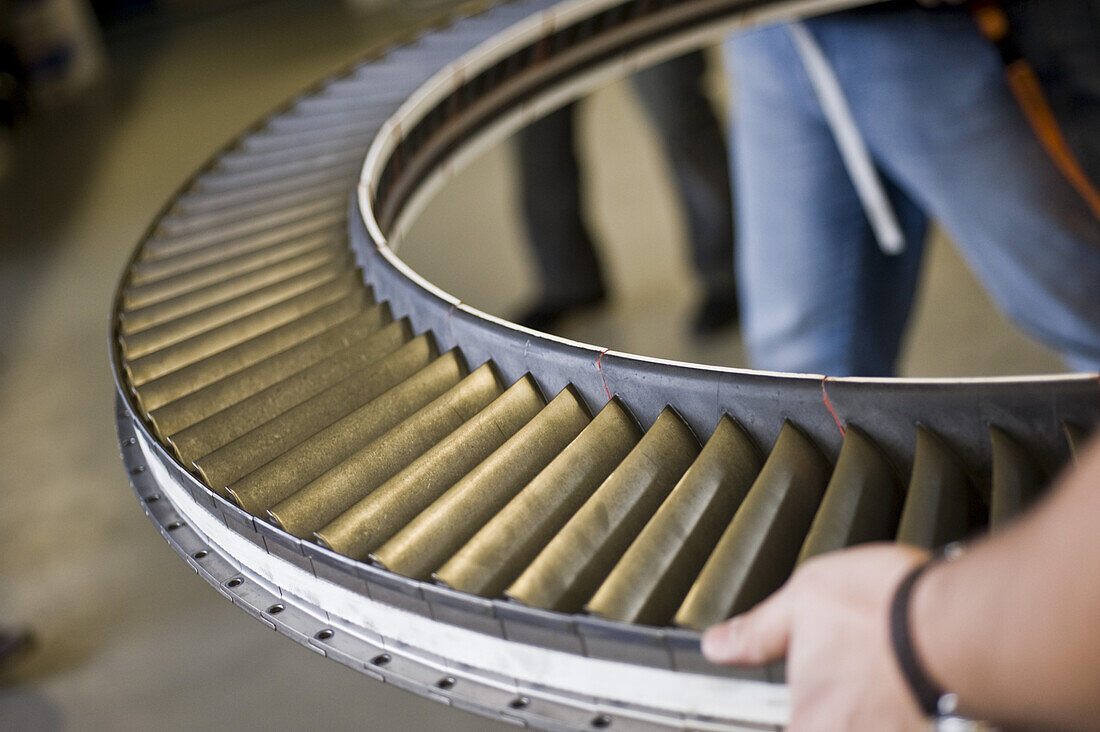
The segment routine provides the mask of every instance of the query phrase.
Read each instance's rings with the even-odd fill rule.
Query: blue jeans
[[[808,78],[785,26],[765,28],[731,38],[726,49],[736,94],[733,155],[738,204],[738,271],[744,339],[754,368],[845,375],[891,375],[916,287],[928,215],[948,229],[966,260],[1001,308],[1026,330],[1059,350],[1074,369],[1100,370],[1100,225],[1037,143],[1008,90],[997,54],[979,35],[966,12],[886,8],[814,19],[806,24],[831,63],[890,196],[908,242],[904,254],[889,257],[879,251]]]

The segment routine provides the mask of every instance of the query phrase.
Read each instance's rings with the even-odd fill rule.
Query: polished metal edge
[[[183,482],[167,476],[176,465],[142,434],[141,424],[118,397],[116,420],[123,462],[142,508],[167,543],[204,579],[235,605],[273,629],[318,653],[378,680],[394,684],[426,698],[513,723],[549,730],[614,727],[628,729],[677,730],[681,729],[778,730],[786,718],[786,693],[782,685],[735,679],[720,679],[695,673],[657,671],[666,701],[665,705],[643,705],[605,694],[587,694],[553,684],[553,674],[536,682],[499,672],[500,664],[478,665],[478,654],[485,650],[470,642],[470,636],[455,637],[451,622],[394,608],[384,611],[404,619],[417,618],[418,631],[431,626],[458,644],[448,649],[433,644],[429,650],[344,619],[325,599],[346,588],[329,583],[339,579],[357,593],[362,578],[336,577],[318,569],[317,556],[309,560],[309,570],[270,550],[269,534],[237,521],[238,516],[222,512],[204,489],[197,495]],[[288,572],[310,573],[319,594],[309,600],[279,582],[277,573],[258,571],[259,564],[224,542],[227,535],[252,545]],[[586,662],[595,688],[615,686],[617,676],[629,684],[639,680],[635,664],[590,658]],[[544,669],[570,654],[503,639],[505,650],[526,657],[531,669]],[[617,632],[616,624],[593,620],[589,633]],[[694,705],[703,694],[712,697],[704,709]],[[363,596],[379,613],[384,606]],[[464,658],[455,648],[471,650]],[[719,713],[725,708],[736,710],[738,714]],[[684,708],[677,709],[677,699],[684,699]]]

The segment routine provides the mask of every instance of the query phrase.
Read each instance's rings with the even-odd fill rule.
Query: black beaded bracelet
[[[939,557],[914,568],[904,577],[895,591],[890,609],[890,633],[893,650],[903,676],[921,711],[928,717],[936,717],[953,714],[957,702],[957,696],[944,692],[926,673],[913,645],[909,617],[911,595],[918,579],[941,559],[953,560],[962,552],[958,544],[953,544],[946,547]]]

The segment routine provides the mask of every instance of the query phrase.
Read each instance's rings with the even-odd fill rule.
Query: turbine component
[[[522,329],[466,306],[413,273],[393,252],[417,211],[446,178],[484,146],[606,80],[709,42],[732,27],[860,4],[859,0],[518,0],[488,8],[468,7],[405,45],[352,65],[245,132],[187,183],[152,227],[124,272],[114,308],[112,340],[123,456],[145,510],[171,545],[228,598],[271,627],[352,668],[457,706],[542,728],[775,729],[788,717],[782,668],[725,669],[709,666],[699,654],[698,630],[756,603],[782,583],[800,560],[854,543],[893,538],[931,548],[1005,522],[1025,508],[1100,418],[1096,375],[953,381],[831,379],[679,364],[615,352]]]

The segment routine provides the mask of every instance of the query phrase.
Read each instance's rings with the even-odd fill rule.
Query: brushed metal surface
[[[536,416],[545,405],[545,401],[533,379],[525,378],[516,382],[475,415],[461,423],[448,434],[393,476],[339,513],[327,511],[289,529],[293,534],[300,525],[302,531],[315,531],[324,544],[352,558],[363,559],[397,532],[410,520],[496,450]],[[272,516],[282,515],[273,509]]]
[[[505,592],[509,598],[532,606],[568,612],[580,610],[630,543],[668,495],[699,452],[698,442],[687,426],[672,409],[668,407],[621,463],[539,554],[532,563]]]
[[[530,563],[574,513],[603,482],[634,447],[642,434],[635,421],[616,399],[611,399],[592,421],[559,455],[490,520],[450,559],[435,574],[435,579],[451,587],[486,597],[499,597]]]
[[[752,607],[780,586],[793,569],[800,548],[818,507],[829,477],[829,465],[816,446],[794,425],[787,421],[755,482],[700,573],[673,621],[683,627],[699,630]]]
[[[212,454],[198,460],[195,464],[213,472],[215,463],[220,463],[217,472],[225,479],[238,474],[228,482],[228,490],[238,504],[251,513],[265,518],[267,510],[378,438],[456,385],[467,373],[463,360],[452,350],[368,401],[343,399],[340,393],[320,397],[303,405],[325,418],[326,426],[314,431],[312,424],[306,430],[300,427],[296,408],[259,427]],[[329,406],[330,401],[340,400],[339,408]],[[298,441],[302,434],[310,435]]]
[[[587,408],[574,390],[567,388],[560,393],[535,416],[483,461],[415,517],[370,556],[372,562],[397,573],[418,579],[429,579],[432,572],[440,567],[475,533],[560,453],[590,422]]]
[[[657,625],[667,625],[685,597],[692,583],[751,487],[763,464],[759,450],[745,431],[727,416],[723,416],[698,456],[653,517],[619,560],[585,608],[590,613],[621,621]]]
[[[483,365],[446,392],[270,509],[269,514],[280,527],[305,538],[335,519],[464,424],[503,392],[497,376],[490,365]],[[349,525],[347,535],[341,534],[338,524],[320,533],[326,545],[344,554],[347,543],[354,539],[355,528]]]

